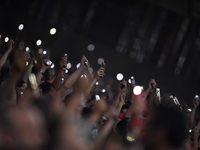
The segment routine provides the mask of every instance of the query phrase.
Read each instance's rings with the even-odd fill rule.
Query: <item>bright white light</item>
[[[43,49],[39,49],[38,52],[40,54],[44,53],[43,52]]]
[[[189,132],[192,132],[192,129],[189,129]]]
[[[9,40],[9,38],[7,36],[5,39],[5,42],[8,42]]]
[[[123,78],[123,74],[119,73],[118,73],[116,77],[117,79],[117,80],[121,81]]]
[[[143,87],[141,86],[135,86],[133,90],[133,93],[136,95],[142,94],[141,93],[143,89]]]
[[[68,70],[66,69],[65,73],[68,73]]]
[[[134,79],[133,75],[131,78],[132,79]]]
[[[191,112],[193,110],[189,108],[188,111]]]
[[[97,83],[96,81],[96,85],[99,85],[98,81]]]
[[[70,69],[72,67],[71,63],[67,63],[67,67],[65,68]]]
[[[81,64],[79,62],[76,66],[77,70],[79,68]]]
[[[131,85],[131,79],[130,79],[128,81]]]
[[[53,35],[56,33],[56,29],[54,28],[53,27],[50,31],[50,34]]]
[[[89,52],[90,51],[92,51],[96,48],[95,47],[93,44],[89,44],[87,48]]]
[[[64,81],[64,78],[60,79],[63,81]]]
[[[83,75],[81,75],[81,78],[83,78]]]
[[[24,26],[23,24],[20,24],[18,27],[19,30],[23,30]]]
[[[96,101],[100,100],[100,96],[99,95],[95,95],[95,97]]]
[[[41,40],[37,40],[36,43],[37,46],[39,46],[43,43],[42,42]]]
[[[47,52],[45,51],[43,51],[44,56]]]
[[[54,68],[54,64],[52,62],[51,68]]]
[[[29,51],[29,47],[26,47],[26,51]]]
[[[106,89],[102,89],[102,92],[105,93],[106,91]]]
[[[97,60],[98,64],[102,65],[100,64],[104,63],[104,59],[103,58],[100,58]]]

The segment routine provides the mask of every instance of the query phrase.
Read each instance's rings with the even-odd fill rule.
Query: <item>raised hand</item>
[[[11,39],[8,43],[8,50],[10,50],[11,51],[14,47],[14,41],[12,40]]]
[[[66,57],[62,57],[60,61],[60,70],[61,68],[64,72],[66,70],[67,62],[67,61]]]
[[[157,87],[157,83],[156,83],[155,79],[151,79],[148,85],[148,89],[152,90],[154,90],[152,89]]]
[[[104,70],[103,72],[104,68],[102,67],[100,68],[99,69],[97,72],[96,77],[98,80],[99,78],[104,76]]]
[[[127,83],[125,79],[123,79],[119,84],[118,90],[120,91],[118,92],[124,93],[126,91],[127,87]]]
[[[81,61],[81,67],[84,67],[84,65],[86,69],[85,61],[86,63],[87,61],[88,66],[90,66],[89,62],[85,56],[83,54]]]

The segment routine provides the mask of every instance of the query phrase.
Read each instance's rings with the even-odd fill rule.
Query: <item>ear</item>
[[[118,134],[117,129],[116,131],[116,127],[114,127],[113,130],[114,133],[117,134]]]

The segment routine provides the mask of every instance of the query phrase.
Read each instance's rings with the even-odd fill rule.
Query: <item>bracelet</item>
[[[40,69],[37,71],[40,72],[43,76],[44,72]]]

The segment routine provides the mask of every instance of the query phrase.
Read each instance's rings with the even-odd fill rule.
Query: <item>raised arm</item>
[[[9,54],[12,50],[14,46],[14,41],[12,40],[10,40],[8,44],[9,46],[5,53],[4,53],[0,59],[0,71],[1,69],[5,63],[7,58]]]
[[[59,68],[58,72],[53,82],[53,84],[56,90],[60,87],[61,83],[61,79],[63,74],[66,69],[66,67],[62,67],[67,65],[67,62],[66,57],[62,57],[60,61]]]
[[[190,117],[189,128],[190,129],[192,129],[193,128],[194,118],[197,107],[197,100],[194,96],[194,99],[192,101],[192,105],[193,105]]]
[[[72,87],[72,86],[80,76],[81,74],[84,70],[85,69],[86,69],[85,63],[83,62],[87,61],[88,62],[87,58],[84,55],[81,60],[81,66],[66,79],[62,85],[61,83],[61,85],[57,91],[56,92],[54,98],[57,101],[61,102],[62,98],[64,98],[66,95],[67,90]]]
[[[49,60],[47,59],[43,59],[41,64],[42,64],[40,69],[39,69],[37,74],[36,75],[37,83],[40,84],[42,77],[45,71],[49,68],[51,67],[49,66],[45,66],[44,62],[47,62]]]
[[[103,77],[103,72],[104,68],[100,67],[102,68],[98,68],[100,69],[98,70],[96,75],[89,84],[84,90],[84,92],[86,95],[85,96],[87,97],[95,84],[99,79],[101,77]]]
[[[28,68],[23,78],[22,78],[25,83],[27,84],[28,82],[28,77],[31,73],[32,69],[34,65],[33,66],[33,62],[35,58],[31,59],[31,60],[29,64]]]
[[[154,90],[152,89],[157,87],[157,83],[156,83],[155,79],[151,79],[149,83],[148,82],[148,87],[145,91],[144,93],[145,99],[147,97],[151,90]]]
[[[127,89],[127,83],[125,79],[123,80],[119,83],[118,90],[118,92],[114,99],[114,103],[113,101],[115,107],[117,107],[118,103],[119,105],[120,100],[120,96],[124,93],[125,93],[125,92]]]

